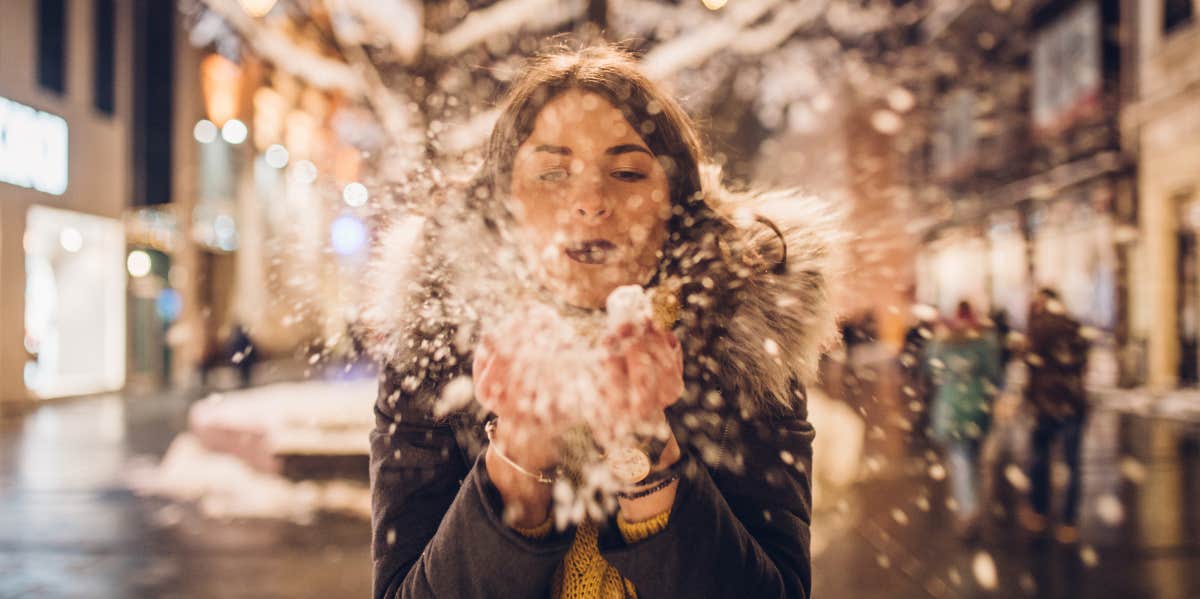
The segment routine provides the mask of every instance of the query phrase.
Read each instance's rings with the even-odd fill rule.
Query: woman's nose
[[[571,206],[572,215],[577,218],[581,218],[589,221],[603,219],[611,215],[612,208],[599,184],[591,182],[587,182],[578,186],[574,193],[574,197]]]

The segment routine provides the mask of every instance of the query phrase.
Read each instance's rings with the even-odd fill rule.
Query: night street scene
[[[0,598],[845,598],[1200,598],[1200,0],[0,0]]]

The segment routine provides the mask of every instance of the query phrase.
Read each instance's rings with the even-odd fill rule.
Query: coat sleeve
[[[723,467],[710,472],[692,452],[678,487],[669,522],[663,531],[641,542],[628,545],[620,535],[606,534],[601,540],[601,552],[610,563],[635,584],[639,598],[694,597],[720,597],[803,598],[811,595],[810,539],[811,496],[810,477],[814,431],[806,419],[806,407],[802,404],[796,412],[786,416],[763,417],[743,424],[738,442],[746,467],[739,472]]]
[[[543,597],[572,539],[566,534],[556,534],[542,540],[526,539],[501,521],[502,502],[488,475],[481,456],[472,466],[460,451],[451,423],[433,418],[429,405],[441,385],[427,385],[413,392],[402,391],[394,374],[383,379],[375,408],[376,424],[371,434],[370,472],[372,499],[374,590],[375,598],[506,598]]]

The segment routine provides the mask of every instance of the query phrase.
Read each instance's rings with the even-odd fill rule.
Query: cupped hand
[[[491,334],[483,336],[474,353],[473,374],[476,400],[485,408],[497,416],[496,440],[507,455],[527,467],[541,469],[556,465],[559,454],[559,439],[565,431],[578,424],[580,415],[570,413],[556,392],[561,386],[550,379],[564,375],[554,368],[554,345],[561,332],[556,330],[551,314],[533,311]]]
[[[609,379],[601,394],[607,404],[610,434],[619,437],[652,435],[665,440],[670,433],[663,410],[679,400],[684,389],[683,372],[683,356],[679,341],[672,332],[663,330],[648,319],[639,323],[626,323],[605,335],[604,344],[607,351],[606,370]]]

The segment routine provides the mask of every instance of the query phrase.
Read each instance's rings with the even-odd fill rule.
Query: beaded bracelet
[[[621,491],[617,493],[618,498],[630,500],[642,498],[662,490],[680,478],[678,472],[672,472],[669,476],[665,477],[656,484],[648,488],[631,492],[627,492]]]

